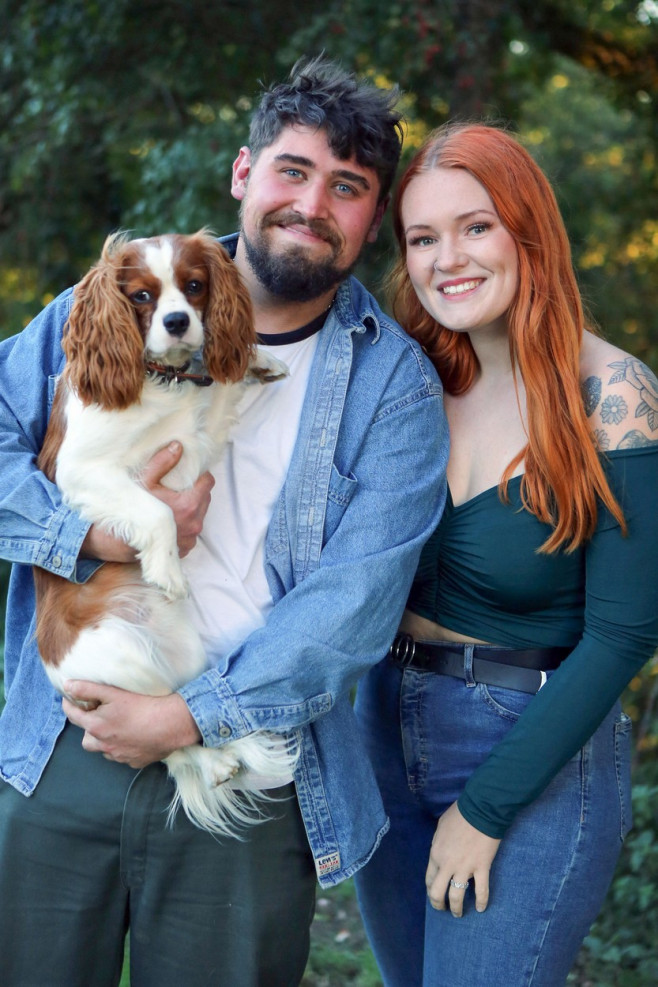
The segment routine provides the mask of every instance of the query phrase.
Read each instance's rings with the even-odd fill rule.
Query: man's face
[[[374,170],[358,164],[354,158],[338,159],[332,151],[324,131],[294,124],[284,129],[273,144],[263,149],[254,162],[248,148],[242,148],[233,168],[232,195],[241,201],[241,235],[248,263],[259,282],[271,294],[290,301],[308,301],[321,296],[342,281],[354,267],[364,243],[375,241],[385,206],[379,203],[379,180]]]

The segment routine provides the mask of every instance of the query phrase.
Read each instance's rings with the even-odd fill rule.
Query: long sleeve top
[[[658,444],[607,453],[604,463],[611,487],[623,510],[628,526],[627,537],[603,507],[592,539],[575,553],[536,554],[551,530],[521,506],[519,476],[509,485],[510,503],[502,503],[495,486],[456,508],[449,497],[441,522],[424,549],[408,603],[409,609],[450,629],[497,645],[519,648],[566,646],[573,650],[532,701],[505,738],[471,776],[458,803],[462,813],[471,824],[491,837],[502,837],[520,809],[532,802],[593,733],[629,682],[658,647],[658,580],[654,577],[658,549]]]

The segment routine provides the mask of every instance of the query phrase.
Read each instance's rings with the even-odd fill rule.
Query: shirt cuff
[[[77,583],[85,583],[102,564],[101,560],[79,559],[82,544],[91,525],[74,512],[61,505],[52,515],[45,533],[39,544],[34,564],[64,578]]]

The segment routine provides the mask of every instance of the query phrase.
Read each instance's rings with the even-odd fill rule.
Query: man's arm
[[[62,329],[69,315],[71,291],[63,294],[40,313],[24,331],[0,344],[0,451],[3,467],[0,473],[0,555],[11,562],[39,565],[67,579],[83,582],[94,570],[96,564],[78,560],[81,545],[90,526],[63,505],[59,491],[36,467],[36,459],[44,439],[57,376],[61,372],[64,361],[61,345]]]

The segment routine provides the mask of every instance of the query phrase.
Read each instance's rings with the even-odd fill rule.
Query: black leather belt
[[[465,661],[467,648],[472,649],[472,673],[474,682],[536,694],[545,682],[547,672],[556,669],[571,649],[562,647],[535,649],[511,649],[490,645],[470,645],[444,641],[417,643],[411,635],[400,633],[395,638],[389,652],[389,657],[398,667],[439,674],[448,675],[466,680]]]

